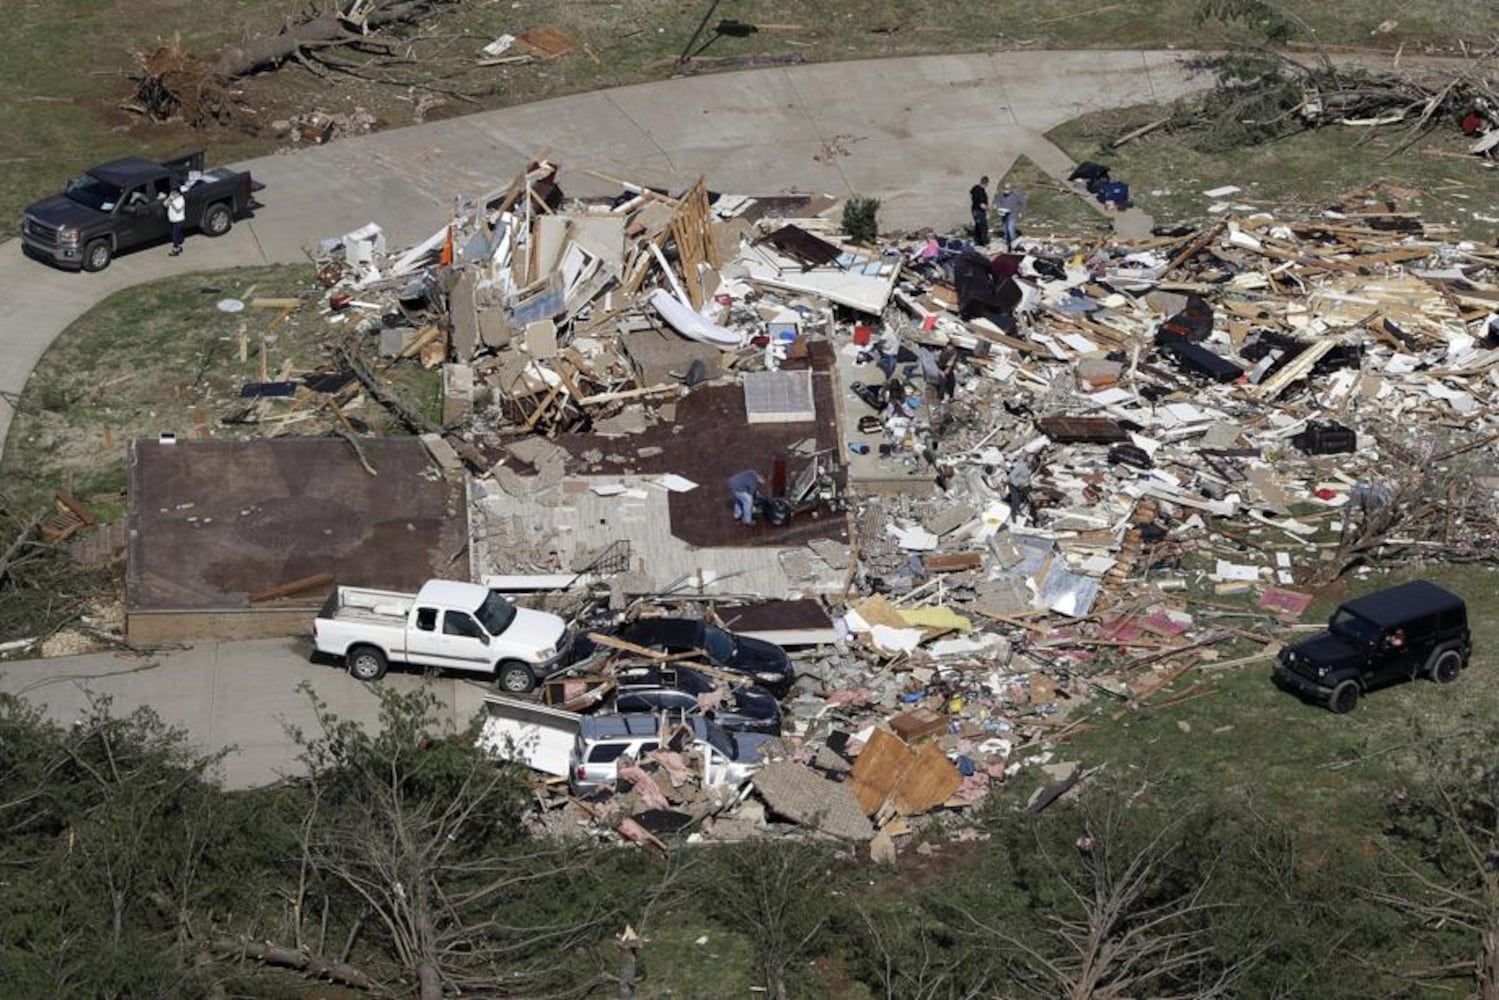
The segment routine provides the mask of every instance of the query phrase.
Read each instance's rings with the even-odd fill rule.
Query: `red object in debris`
[[[872,331],[870,327],[861,324],[855,326],[853,334],[853,343],[857,346],[867,346],[871,342],[872,336]]]
[[[1478,111],[1471,111],[1462,119],[1460,127],[1462,131],[1466,135],[1473,136],[1479,134],[1484,123],[1484,118]]]
[[[724,293],[719,293],[714,296],[714,301],[721,306],[727,307],[733,305],[733,298],[730,294]]]
[[[349,305],[353,298],[352,294],[345,292],[339,292],[330,296],[329,301],[330,308],[334,311],[341,311]]]
[[[1283,612],[1292,617],[1300,617],[1312,603],[1313,599],[1311,595],[1270,586],[1264,590],[1257,603],[1261,607],[1269,610]]]
[[[936,315],[928,315],[923,318],[921,329],[926,332],[935,331],[937,320]]]
[[[1329,501],[1333,499],[1338,495],[1337,491],[1327,488],[1322,488],[1313,492],[1315,496],[1325,501]]]

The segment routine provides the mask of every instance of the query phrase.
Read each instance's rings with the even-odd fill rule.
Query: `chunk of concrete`
[[[806,766],[790,762],[778,762],[769,765],[757,773],[753,780],[756,791],[772,812],[800,825],[843,839],[864,842],[874,838],[875,831],[850,787],[824,778]]]

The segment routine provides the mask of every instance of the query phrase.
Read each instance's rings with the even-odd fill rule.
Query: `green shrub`
[[[873,244],[878,236],[877,214],[880,204],[878,199],[856,195],[845,201],[842,218],[842,228],[852,242],[863,244]]]

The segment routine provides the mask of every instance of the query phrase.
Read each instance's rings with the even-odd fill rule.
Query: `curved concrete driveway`
[[[1054,174],[1070,168],[1066,156],[1042,137],[1046,130],[1089,111],[1175,98],[1194,86],[1182,52],[1050,52],[934,56],[809,65],[683,78],[567,97],[370,135],[243,163],[266,185],[263,210],[222,240],[194,237],[178,259],[157,250],[124,257],[100,275],[69,274],[24,258],[15,240],[0,247],[0,442],[8,431],[13,406],[3,394],[17,394],[52,340],[85,310],[120,288],[205,268],[305,260],[301,248],[376,220],[396,246],[424,238],[440,226],[455,195],[474,195],[503,185],[534,156],[544,153],[563,165],[565,188],[573,194],[612,194],[617,188],[581,172],[585,169],[665,187],[680,187],[705,174],[716,189],[766,194],[787,191],[869,194],[882,199],[881,222],[891,228],[963,224],[967,218],[966,190],[981,173],[998,178],[1023,154]]]

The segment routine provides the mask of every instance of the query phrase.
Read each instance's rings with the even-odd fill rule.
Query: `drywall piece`
[[[807,422],[816,420],[811,369],[751,372],[743,374],[743,385],[747,422],[751,424]]]

